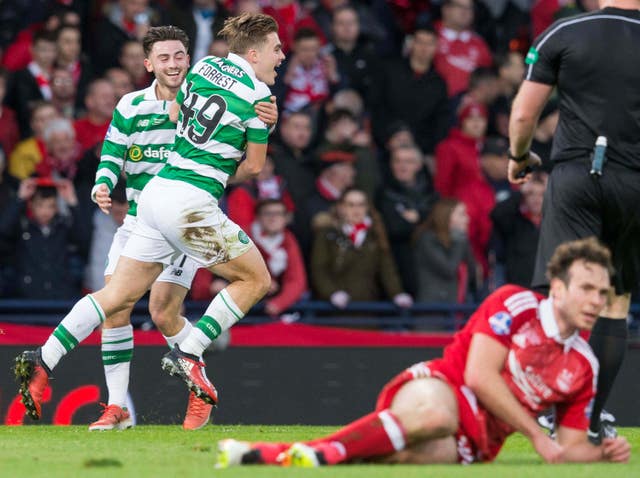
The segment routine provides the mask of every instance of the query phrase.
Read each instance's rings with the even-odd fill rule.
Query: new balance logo
[[[170,273],[170,275],[174,275],[178,277],[180,277],[182,275],[183,271],[181,269],[173,268]]]

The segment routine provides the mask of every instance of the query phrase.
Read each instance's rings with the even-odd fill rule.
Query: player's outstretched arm
[[[510,391],[500,373],[504,367],[507,358],[508,350],[505,346],[492,338],[481,333],[475,333],[472,338],[464,374],[465,383],[475,394],[482,404],[488,411],[526,436],[532,443],[536,451],[546,462],[555,463],[560,460],[562,449],[558,443],[548,437]]]
[[[240,183],[256,177],[260,172],[264,166],[266,160],[267,148],[267,143],[257,143],[247,142],[246,157],[239,165],[234,176],[230,178],[229,183]]]
[[[559,426],[557,432],[557,440],[563,448],[561,458],[561,462],[612,462],[625,463],[629,461],[631,451],[631,447],[629,443],[624,437],[608,438],[603,439],[603,443],[597,447],[588,441],[586,431],[562,426]]]

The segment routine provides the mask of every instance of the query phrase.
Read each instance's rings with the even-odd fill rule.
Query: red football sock
[[[345,426],[333,434],[307,443],[320,449],[324,453],[327,464],[334,464],[354,459],[388,455],[405,447],[405,433],[397,418],[388,409],[378,412],[373,412]]]
[[[259,451],[261,460],[261,462],[265,464],[269,464],[273,465],[278,464],[277,459],[278,455],[283,452],[287,450],[291,445],[291,443],[284,443],[262,442],[255,442],[251,444],[251,449]]]

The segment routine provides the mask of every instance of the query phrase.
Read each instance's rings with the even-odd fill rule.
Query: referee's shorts
[[[556,163],[551,173],[544,199],[543,214],[532,286],[536,288],[548,287],[548,280],[546,276],[546,266],[558,245],[571,240],[595,236],[611,250],[616,273],[613,279],[617,294],[636,290],[640,276],[640,172],[611,162],[606,163],[601,177],[590,176],[591,161],[587,158]]]

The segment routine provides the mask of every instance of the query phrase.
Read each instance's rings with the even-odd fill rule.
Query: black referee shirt
[[[558,86],[560,105],[560,121],[555,135],[551,157],[557,161],[586,156],[593,149],[597,136],[605,136],[608,140],[607,158],[611,160],[640,171],[640,11],[614,8],[604,9],[560,20],[552,25],[536,39],[527,56],[526,80]]]

